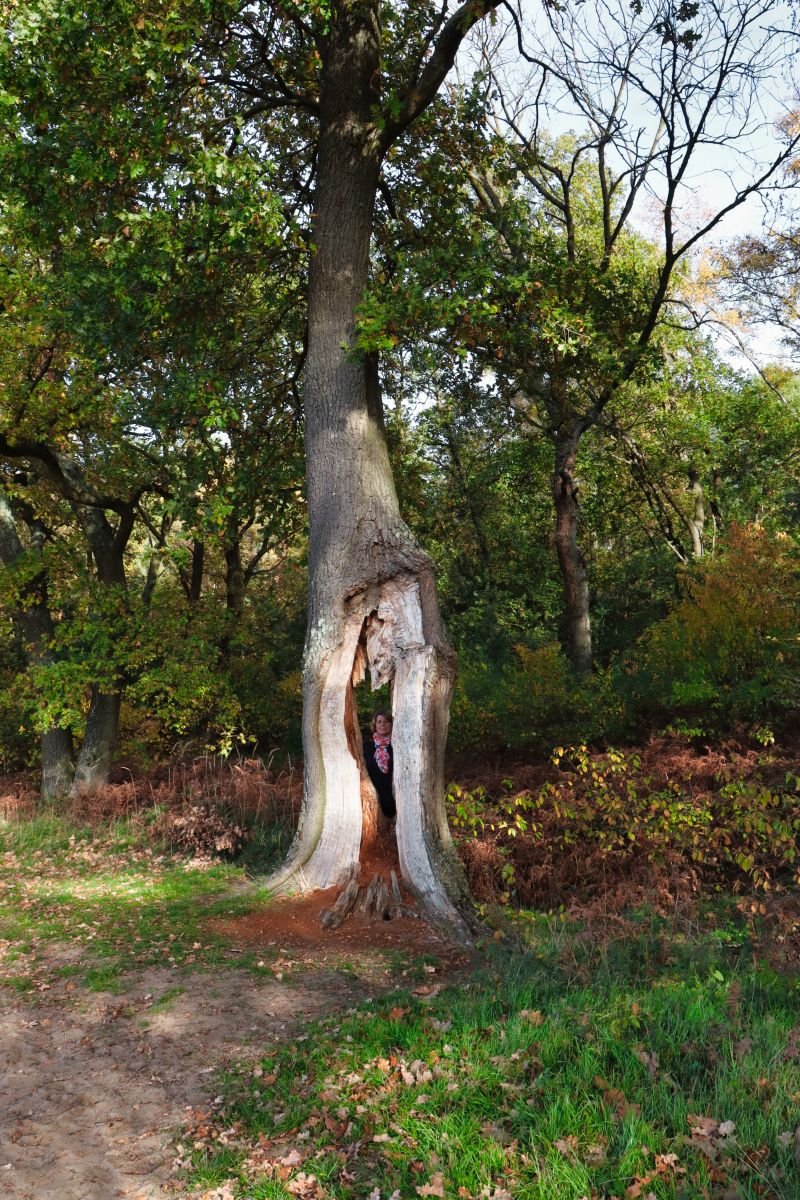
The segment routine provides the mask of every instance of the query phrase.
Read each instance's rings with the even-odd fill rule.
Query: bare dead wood
[[[374,914],[378,919],[391,919],[391,910],[388,891],[386,884],[382,877],[377,877],[377,884],[375,892],[373,908]]]
[[[385,920],[387,914],[391,917],[391,911],[387,886],[382,876],[376,873],[363,893],[358,902],[357,910],[359,914],[367,917],[372,916]]]
[[[337,898],[332,909],[322,911],[320,915],[320,922],[323,928],[337,929],[353,909],[359,896],[359,886],[357,876],[353,875]]]
[[[403,907],[402,901],[402,897],[396,872],[393,868],[391,871],[391,884],[395,915],[399,915]]]
[[[404,904],[396,872],[392,868],[391,875],[391,880],[392,896],[389,909],[392,919],[403,917],[420,920],[420,914],[413,908],[408,905]]]

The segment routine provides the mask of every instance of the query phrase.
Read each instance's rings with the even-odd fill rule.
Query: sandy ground
[[[369,981],[325,966],[297,971],[290,981],[257,980],[240,970],[188,974],[159,967],[131,977],[129,989],[116,994],[88,992],[67,982],[54,985],[36,1006],[4,990],[0,995],[0,1197],[16,1200],[110,1200],[125,1197],[153,1200],[184,1194],[172,1173],[172,1141],[189,1107],[213,1102],[214,1070],[230,1059],[258,1058],[265,1047],[296,1032],[302,1024],[337,1007],[351,1005],[376,992]]]

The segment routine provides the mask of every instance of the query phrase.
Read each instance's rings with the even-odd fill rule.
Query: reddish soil
[[[339,929],[324,929],[319,922],[322,909],[331,908],[341,889],[330,889],[302,898],[285,900],[271,905],[263,911],[236,918],[208,920],[207,927],[230,942],[252,946],[277,947],[289,946],[318,951],[325,957],[353,950],[400,950],[410,957],[433,955],[453,966],[470,960],[422,920],[404,917],[383,921],[351,914]]]
[[[289,898],[274,902],[262,911],[237,918],[214,918],[207,922],[208,928],[231,942],[250,946],[279,947],[289,946],[316,951],[323,961],[330,956],[340,956],[342,951],[386,950],[402,951],[409,958],[432,954],[450,969],[469,963],[469,957],[420,918],[402,916],[387,920],[350,914],[338,929],[324,929],[320,922],[322,912],[333,907],[341,889],[334,888],[316,892],[307,897]],[[396,846],[392,838],[362,856],[359,884],[365,887],[375,874],[380,874],[389,887],[392,869],[400,876]],[[401,883],[403,905],[414,912],[417,905]]]

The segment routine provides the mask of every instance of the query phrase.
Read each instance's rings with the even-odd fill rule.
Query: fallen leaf
[[[658,1055],[654,1053],[650,1053],[642,1048],[638,1048],[635,1052],[636,1056],[642,1064],[646,1067],[651,1078],[656,1078],[658,1073],[659,1061]]]
[[[349,1121],[345,1120],[337,1119],[330,1114],[325,1114],[324,1119],[324,1123],[327,1129],[336,1137],[340,1137],[344,1135],[347,1129]]]
[[[314,1200],[320,1193],[317,1177],[312,1174],[306,1174],[301,1172],[291,1180],[284,1184],[288,1191],[294,1195],[301,1197],[301,1200]]]
[[[276,1161],[283,1167],[294,1167],[300,1165],[303,1160],[301,1156],[296,1149],[292,1149],[284,1156]]]
[[[689,1114],[687,1119],[689,1124],[693,1131],[695,1130],[702,1136],[711,1136],[718,1130],[718,1122],[713,1118],[700,1116],[693,1114]]]
[[[793,1159],[795,1164],[800,1167],[800,1124],[792,1131],[788,1131],[780,1134],[779,1141],[782,1147],[786,1149],[792,1148],[793,1152]]]
[[[422,1196],[444,1197],[445,1193],[444,1188],[443,1174],[437,1171],[431,1178],[428,1184],[415,1187],[417,1195]]]

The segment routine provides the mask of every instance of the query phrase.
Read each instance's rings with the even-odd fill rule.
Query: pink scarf
[[[374,732],[373,739],[375,746],[375,762],[381,772],[388,775],[390,763],[388,747],[391,745],[391,735],[382,736]]]

